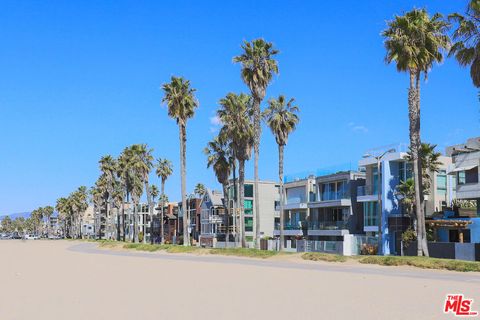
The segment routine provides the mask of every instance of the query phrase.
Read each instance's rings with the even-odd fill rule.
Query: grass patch
[[[358,262],[365,264],[375,264],[387,266],[402,266],[404,265],[427,269],[436,269],[457,271],[464,272],[480,272],[480,262],[467,261],[459,260],[443,259],[424,257],[422,257],[378,256],[366,256],[359,259]]]
[[[335,254],[322,253],[318,252],[309,252],[301,255],[302,259],[307,260],[316,261],[337,262],[343,262],[347,261],[348,258],[344,256]]]
[[[243,248],[216,248],[210,250],[210,254],[224,255],[229,256],[249,257],[252,258],[260,258],[265,259],[279,254],[278,252],[272,251],[255,249]]]
[[[161,250],[165,250],[164,246],[155,244],[154,245],[150,244],[134,243],[127,243],[123,245],[124,250],[125,249],[134,249],[138,251],[142,251],[153,252]]]

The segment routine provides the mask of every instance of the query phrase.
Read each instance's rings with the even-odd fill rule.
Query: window
[[[247,197],[253,197],[253,185],[251,184],[247,184],[245,185],[244,186],[244,196]]]
[[[245,217],[245,231],[250,232],[254,231],[253,230],[253,217]]]
[[[405,181],[408,179],[413,177],[413,171],[412,164],[408,162],[403,161],[399,163],[399,180],[401,181]]]
[[[253,200],[244,200],[244,213],[247,215],[252,215],[253,213]]]
[[[377,202],[365,202],[364,205],[364,226],[378,226],[377,208],[378,208]]]
[[[466,183],[465,171],[460,171],[459,173],[458,171],[458,176],[457,181],[458,179],[458,184],[461,185]]]
[[[437,193],[443,195],[445,195],[447,191],[447,178],[446,171],[444,170],[439,170],[439,171],[437,174]]]
[[[278,210],[276,208],[280,206],[280,201],[274,201],[274,210]]]
[[[378,189],[379,191],[378,184],[378,168],[376,167],[374,167],[372,171],[373,187],[373,194],[378,194]],[[381,175],[380,178],[381,180]]]

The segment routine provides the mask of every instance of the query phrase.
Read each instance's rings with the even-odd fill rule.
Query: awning
[[[478,166],[476,165],[468,165],[470,166],[465,166],[457,167],[452,170],[447,174],[452,175],[456,173],[457,172],[463,171],[467,171],[472,169]]]

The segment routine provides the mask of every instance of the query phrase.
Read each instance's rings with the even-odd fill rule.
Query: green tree
[[[231,146],[239,163],[239,200],[240,220],[237,226],[239,227],[241,247],[246,247],[245,230],[244,203],[245,161],[250,159],[252,146],[254,141],[254,126],[251,120],[253,111],[251,102],[252,100],[250,96],[242,93],[238,95],[230,92],[226,97],[220,100],[220,107],[217,111],[218,116],[224,124],[220,131],[220,136],[224,136],[231,140]]]
[[[284,152],[284,148],[287,143],[290,133],[294,131],[299,121],[298,113],[299,109],[294,103],[294,99],[286,100],[285,96],[281,95],[276,99],[273,98],[268,101],[269,106],[265,111],[263,115],[268,126],[275,137],[278,146],[279,160],[279,172],[280,194],[280,250],[283,250],[284,242],[284,214],[283,210],[284,202],[284,187],[283,178]]]
[[[160,194],[161,211],[160,224],[161,244],[164,244],[164,215],[165,197],[166,199],[165,190],[165,183],[168,178],[173,172],[173,166],[170,160],[158,158],[156,166],[156,172],[157,176],[161,179],[161,196]]]
[[[167,104],[169,117],[176,119],[179,129],[180,151],[181,185],[182,207],[184,211],[183,218],[183,226],[184,246],[190,246],[189,221],[188,212],[186,212],[186,141],[187,137],[186,130],[187,120],[193,117],[198,104],[194,94],[196,90],[190,87],[190,81],[180,77],[175,77],[173,76],[170,83],[163,84],[164,97],[161,101]]]
[[[43,208],[43,218],[47,219],[46,220],[46,225],[47,237],[50,236],[50,228],[51,216],[52,216],[54,212],[54,208],[51,206],[47,206]]]
[[[159,197],[159,190],[157,186],[152,184],[149,189],[149,192],[152,199],[153,203],[155,203],[155,199],[158,195]]]
[[[465,14],[456,13],[449,15],[449,20],[455,23],[456,28],[453,33],[453,37],[454,43],[449,52],[449,56],[454,56],[460,65],[464,67],[470,66],[470,75],[475,87],[480,88],[480,0],[471,0],[468,5]]]
[[[249,87],[253,101],[254,135],[254,180],[255,226],[255,239],[256,247],[259,248],[260,228],[259,195],[258,194],[259,186],[258,163],[260,142],[261,130],[261,103],[266,94],[266,90],[273,78],[274,74],[278,74],[278,64],[274,57],[280,52],[274,48],[273,44],[260,38],[249,42],[245,41],[241,47],[243,51],[241,55],[234,57],[233,61],[242,65],[241,76],[245,84]]]
[[[206,192],[206,187],[201,183],[197,183],[194,189],[194,192],[197,197],[201,198]]]
[[[0,231],[4,233],[12,233],[14,230],[14,226],[13,222],[9,216],[5,216],[2,218],[1,225],[1,229]]]
[[[410,146],[413,158],[414,176],[415,181],[420,181],[422,169],[419,159],[419,152],[421,144],[420,131],[420,77],[422,73],[426,75],[435,62],[441,62],[443,58],[443,51],[449,49],[450,41],[447,33],[448,23],[443,20],[441,15],[437,13],[431,17],[425,9],[415,9],[400,16],[395,16],[394,20],[388,22],[388,28],[382,32],[387,53],[385,59],[387,63],[395,62],[398,72],[408,72],[410,77],[410,84],[408,96]],[[424,254],[428,256],[428,251],[423,208],[416,205],[416,213],[419,224],[418,233],[418,255]],[[420,183],[415,185],[416,202],[421,203]]]

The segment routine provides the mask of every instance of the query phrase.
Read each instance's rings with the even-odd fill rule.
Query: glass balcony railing
[[[295,204],[304,203],[307,201],[302,197],[288,197],[286,200],[286,204]]]
[[[296,223],[285,223],[284,226],[284,230],[302,230],[302,225],[306,225],[308,223],[304,221],[302,222],[301,220],[301,222],[294,224]],[[277,223],[275,225],[275,230],[279,230],[280,229],[280,225],[281,224]]]
[[[378,194],[379,189],[381,193],[381,188],[377,188],[377,186],[370,185],[366,185],[364,186],[358,186],[357,189],[357,196],[363,196],[374,195],[378,195]]]
[[[321,195],[321,201],[328,201],[345,199],[349,199],[350,197],[350,192],[346,191],[340,191],[336,192],[323,192]]]
[[[309,223],[308,229],[311,230],[337,230],[348,229],[348,222],[346,221],[315,221],[317,222],[313,222]]]

